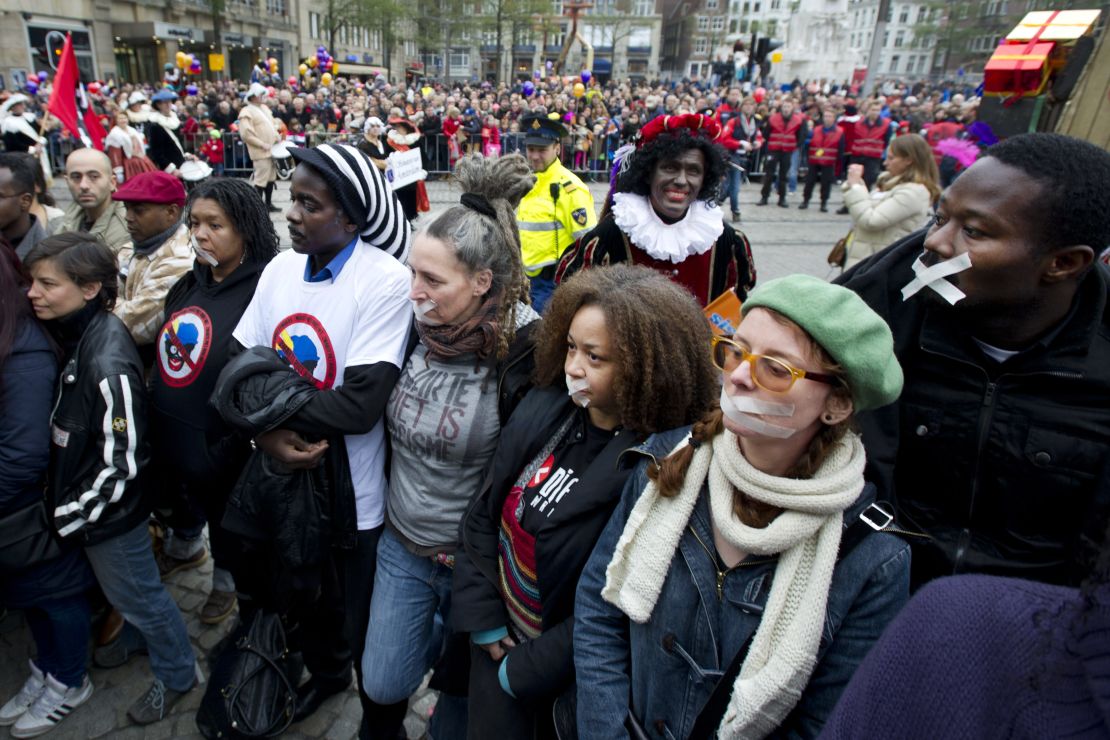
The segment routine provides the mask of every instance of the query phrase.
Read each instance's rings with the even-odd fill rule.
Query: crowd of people
[[[101,88],[93,103],[116,120],[105,149],[76,147],[63,160],[72,206],[51,217],[35,141],[13,125],[0,173],[0,606],[23,611],[34,646],[22,687],[0,709],[14,738],[44,735],[96,696],[90,665],[108,671],[146,654],[154,679],[127,711],[139,726],[162,721],[189,691],[204,691],[196,723],[206,737],[278,734],[356,682],[359,708],[345,707],[362,738],[402,738],[407,703],[429,673],[438,697],[427,735],[446,738],[1102,736],[1107,734],[1106,617],[1110,604],[1110,270],[1097,259],[1110,244],[1110,153],[1066,135],[1026,134],[995,143],[974,122],[974,101],[922,89],[867,96],[817,83],[777,90],[597,84],[577,99],[571,85],[394,89],[382,82],[304,93],[206,82],[196,93]],[[804,172],[803,201],[826,209],[838,179],[853,229],[835,282],[797,274],[760,283],[735,196],[759,155],[764,161],[761,204],[787,205],[792,170]],[[421,188],[390,186],[387,153],[421,147],[426,162],[442,149],[460,193],[447,209],[423,217]],[[201,668],[180,611],[162,581],[214,560],[202,624],[235,623]],[[276,145],[306,123],[353,134],[293,140],[287,251],[272,222]],[[233,125],[250,153],[252,178],[181,175]],[[577,172],[596,169],[575,143],[601,120],[619,145],[599,158],[611,187],[599,205]],[[983,150],[970,162],[939,144],[951,138]],[[282,678],[235,685],[247,666]],[[713,305],[732,297],[737,314],[710,322]],[[10,96],[6,113],[25,122],[26,102]]]

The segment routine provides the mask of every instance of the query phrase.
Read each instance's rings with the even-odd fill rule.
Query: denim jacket
[[[685,739],[718,680],[758,626],[770,589],[778,558],[751,556],[719,578],[710,522],[707,485],[703,487],[689,523],[680,541],[650,621],[639,625],[601,597],[607,567],[632,509],[648,482],[646,460],[639,465],[624,488],[621,500],[592,554],[577,588],[574,635],[579,736],[598,740],[626,737],[624,706],[633,714],[651,737]],[[774,735],[780,737],[814,737],[820,731],[850,677],[884,629],[908,599],[910,547],[893,534],[870,533],[837,562],[831,583],[817,665],[802,698]],[[663,458],[688,432],[687,428],[653,436],[633,451],[648,458]],[[866,485],[856,503],[845,512],[845,524],[851,522],[874,500],[873,486]]]

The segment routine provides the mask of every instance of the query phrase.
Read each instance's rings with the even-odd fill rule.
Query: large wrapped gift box
[[[1056,44],[1049,42],[1022,45],[1010,44],[999,45],[984,67],[984,93],[994,95],[1026,94],[1033,95],[1040,95],[1047,85],[1052,67],[1051,57]]]
[[[1063,11],[1035,11],[1027,13],[1020,23],[1006,36],[1006,43],[1011,44],[1024,44],[1030,42],[1056,42],[1062,44],[1068,44],[1091,32],[1100,14],[1100,10],[1065,10]]]

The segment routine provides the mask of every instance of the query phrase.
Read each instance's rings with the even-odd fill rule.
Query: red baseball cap
[[[142,172],[128,180],[112,194],[112,199],[116,201],[133,202],[143,202],[163,204],[175,204],[183,208],[188,198],[184,187],[180,180],[172,175],[162,171]]]

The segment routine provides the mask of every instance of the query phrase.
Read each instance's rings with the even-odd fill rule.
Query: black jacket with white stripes
[[[48,509],[53,511],[53,524],[61,537],[74,539],[86,545],[97,544],[136,527],[149,516],[151,506],[140,482],[149,458],[147,441],[147,402],[142,365],[137,350],[125,325],[113,313],[97,310],[65,364],[58,383],[57,399],[51,420],[52,451],[47,494]]]

